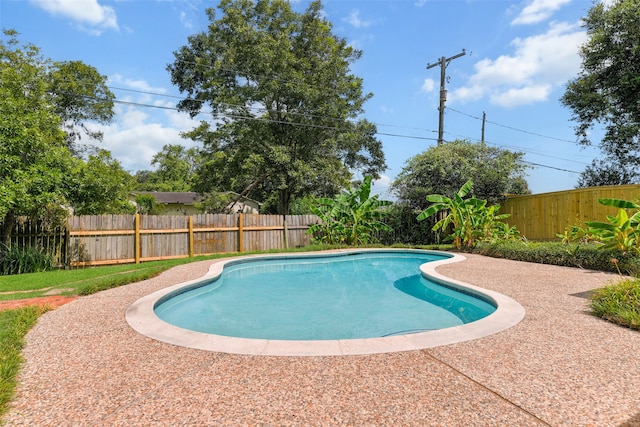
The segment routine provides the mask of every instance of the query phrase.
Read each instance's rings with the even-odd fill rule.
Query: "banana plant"
[[[602,222],[594,221],[585,223],[588,228],[588,233],[604,244],[603,249],[616,249],[624,253],[640,254],[640,206],[635,202],[619,199],[599,199],[599,203],[603,205],[618,208],[618,212],[615,216],[607,215],[608,222]],[[635,209],[636,211],[630,218],[626,209]]]
[[[417,220],[423,220],[442,211],[447,213],[433,226],[432,231],[440,230],[445,231],[451,228],[451,233],[448,237],[458,249],[464,247],[471,248],[479,241],[492,240],[498,235],[511,238],[517,235],[517,230],[499,221],[508,218],[509,214],[497,214],[499,209],[498,205],[487,206],[487,201],[478,199],[474,197],[464,198],[472,191],[473,183],[470,179],[450,198],[442,195],[434,194],[426,196],[427,201],[432,203],[429,207],[419,214]]]
[[[320,223],[310,226],[309,231],[320,241],[330,244],[344,244],[357,246],[361,244],[371,243],[375,241],[375,232],[384,230],[391,231],[390,227],[380,220],[389,213],[382,208],[392,204],[392,202],[379,199],[379,195],[371,195],[371,177],[365,177],[361,185],[357,188],[342,192],[333,199],[321,198],[316,200],[317,204],[310,209],[320,218]]]

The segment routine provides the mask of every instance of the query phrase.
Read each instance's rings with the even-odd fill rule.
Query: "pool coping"
[[[473,340],[498,333],[518,324],[525,317],[525,309],[516,301],[506,295],[443,276],[436,271],[437,266],[464,261],[466,257],[445,252],[420,250],[423,252],[448,255],[446,259],[421,264],[421,273],[429,279],[464,292],[481,295],[493,302],[497,308],[493,313],[482,319],[463,325],[432,331],[378,338],[306,341],[254,339],[231,337],[197,332],[180,328],[165,322],[156,316],[154,309],[156,302],[171,293],[185,287],[193,286],[205,280],[219,277],[226,263],[236,263],[245,259],[268,258],[291,258],[303,255],[313,255],[317,256],[381,250],[373,249],[346,249],[318,252],[307,252],[261,255],[250,255],[216,261],[210,266],[208,272],[200,278],[167,287],[142,297],[129,306],[125,314],[126,321],[137,332],[152,339],[179,346],[214,352],[248,355],[277,356],[337,356],[360,355],[418,350]],[[407,252],[417,250],[393,249],[382,249],[386,252],[392,251]]]

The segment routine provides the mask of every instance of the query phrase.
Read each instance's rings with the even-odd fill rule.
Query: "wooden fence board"
[[[606,215],[615,215],[617,209],[601,205],[597,200],[603,198],[613,198],[629,200],[637,200],[640,196],[640,185],[626,185],[622,186],[609,186],[585,188],[533,195],[511,197],[501,204],[501,213],[507,213],[512,216],[506,220],[510,225],[516,225],[521,234],[531,240],[550,240],[557,239],[556,233],[563,233],[567,227],[574,225],[583,226],[586,221],[606,221]]]
[[[313,215],[287,216],[274,215],[214,214],[200,214],[195,216],[103,215],[71,217],[68,221],[68,264],[72,266],[85,265],[97,265],[133,262],[222,253],[270,250],[306,246],[312,241],[306,232],[308,225],[316,222],[318,218]]]

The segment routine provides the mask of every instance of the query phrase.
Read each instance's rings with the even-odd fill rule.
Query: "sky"
[[[600,154],[597,148],[583,148],[577,145],[571,111],[559,103],[567,83],[580,72],[579,46],[587,40],[581,20],[593,4],[590,0],[324,0],[324,16],[333,24],[333,33],[364,53],[352,66],[352,72],[364,80],[364,90],[374,95],[365,105],[364,118],[376,124],[388,166],[374,186],[376,192],[392,197],[386,190],[410,159],[437,144],[439,115],[440,66],[427,67],[465,51],[464,55],[445,62],[447,98],[444,120],[444,140],[466,139],[478,143],[482,136],[482,118],[485,113],[484,139],[488,145],[525,153],[524,159],[531,167],[526,178],[533,194],[572,189],[576,186],[580,172]],[[107,150],[130,172],[153,169],[151,158],[167,144],[195,145],[179,133],[192,129],[197,123],[175,108],[182,95],[172,83],[166,67],[175,59],[173,52],[186,45],[188,36],[206,31],[208,20],[205,9],[216,7],[218,1],[194,0],[4,0],[0,1],[0,27],[20,32],[19,41],[40,47],[42,55],[55,61],[83,61],[108,77],[108,85],[117,98],[113,123],[95,126],[105,133],[99,147]],[[309,4],[308,0],[291,1],[293,9],[302,13]]]

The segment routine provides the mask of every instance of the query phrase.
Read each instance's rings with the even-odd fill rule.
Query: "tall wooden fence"
[[[19,217],[13,222],[11,237],[8,245],[14,245],[20,248],[34,248],[44,251],[52,256],[54,264],[58,266],[64,266],[66,258],[66,227],[62,224],[53,224],[38,220],[30,220],[24,217]]]
[[[640,196],[640,185],[626,185],[622,186],[608,186],[585,188],[533,195],[511,197],[501,204],[501,213],[506,213],[512,216],[505,221],[512,225],[516,225],[521,234],[530,240],[548,240],[557,239],[556,233],[563,233],[568,226],[577,225],[582,226],[585,221],[606,221],[606,215],[615,215],[618,209],[601,205],[597,200],[603,198],[613,198],[629,200],[637,200]]]
[[[310,224],[317,222],[318,218],[313,215],[284,216],[280,215],[216,214],[202,214],[191,216],[104,215],[75,216],[68,219],[66,228],[57,230],[55,241],[59,248],[57,258],[58,265],[70,267],[128,263],[222,253],[272,250],[306,246],[311,243],[310,237],[306,232]],[[26,239],[19,229],[15,229],[13,243],[19,244]],[[46,232],[41,231],[38,235],[41,243]]]

